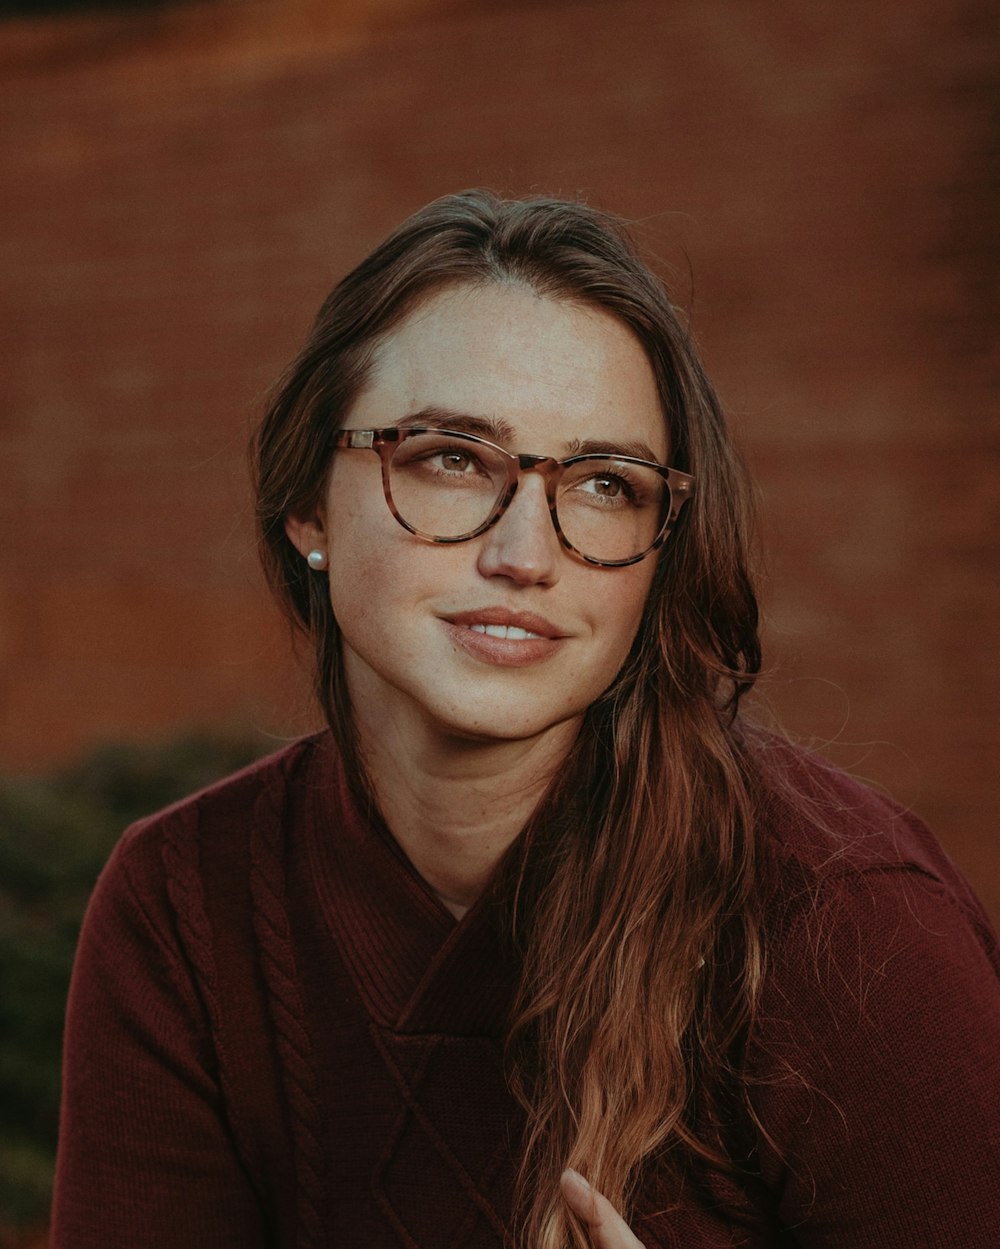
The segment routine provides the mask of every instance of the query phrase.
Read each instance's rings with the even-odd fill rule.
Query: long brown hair
[[[534,1249],[588,1244],[558,1195],[559,1172],[574,1165],[626,1215],[647,1167],[678,1179],[693,1160],[728,1165],[718,1131],[728,1090],[739,1089],[739,1054],[760,982],[760,949],[751,780],[736,709],[760,666],[756,603],[748,571],[749,496],[744,472],[689,334],[661,284],[639,258],[621,222],[582,204],[543,199],[516,201],[474,191],[439,199],[407,220],[335,288],[321,309],[307,343],[280,380],[253,444],[257,513],[265,571],[281,603],[316,646],[316,692],[345,757],[360,771],[326,578],[311,571],[285,535],[285,516],[310,512],[323,496],[329,465],[329,433],[341,423],[366,382],[374,348],[419,302],[447,285],[522,282],[541,294],[600,307],[628,326],[645,349],[657,381],[675,466],[697,477],[697,493],[659,557],[654,582],[632,653],[610,689],[590,708],[566,768],[498,872],[498,892],[507,902],[523,971],[509,1031],[510,1078],[528,1116],[519,1187],[523,1241]]]

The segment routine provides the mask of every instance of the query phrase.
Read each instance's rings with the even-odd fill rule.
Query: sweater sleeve
[[[766,1134],[760,1156],[763,1178],[777,1201],[777,1215],[799,1249],[956,1249],[993,1249],[1000,1234],[1000,997],[996,944],[984,919],[941,882],[920,871],[897,868],[858,873],[838,881],[834,899],[798,917],[773,953],[754,1054],[756,1110]]]
[[[151,864],[159,855],[135,853],[135,842],[125,841],[108,862],[89,905],[74,966],[65,1031],[63,1093],[52,1234],[52,1249],[115,1249],[138,1245],[146,1249],[190,1249],[204,1245],[238,1245],[243,1249],[256,1249],[266,1244],[258,1202],[236,1155],[224,1116],[210,1031],[194,980],[176,938],[174,919],[162,883]]]

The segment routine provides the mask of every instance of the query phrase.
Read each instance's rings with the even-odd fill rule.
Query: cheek
[[[328,487],[325,512],[328,547],[330,597],[335,616],[342,630],[347,630],[351,623],[377,617],[379,603],[391,583],[390,568],[397,526],[386,508],[375,472],[377,466],[355,462],[335,463]]]
[[[331,606],[346,643],[364,655],[381,656],[380,662],[391,662],[412,652],[414,630],[423,615],[421,607],[430,587],[439,585],[441,577],[439,550],[414,541],[387,515],[343,517],[337,531],[331,530],[329,576]]]
[[[606,594],[606,600],[614,606],[614,628],[620,639],[626,654],[630,648],[640,624],[651,589],[655,567],[649,560],[638,565],[620,571],[613,575],[621,578],[621,583]]]
[[[400,591],[398,571],[392,564],[380,543],[348,542],[343,532],[340,539],[333,539],[329,568],[330,597],[334,615],[347,640],[352,641],[359,630],[377,629],[380,621],[384,622],[392,609],[390,598]]]
[[[651,587],[655,568],[647,569],[641,564],[632,568],[600,573],[597,580],[588,579],[585,601],[591,604],[591,638],[595,646],[585,661],[587,668],[578,672],[577,677],[591,700],[597,697],[613,683],[628,657],[640,626]]]
[[[619,601],[621,608],[617,629],[617,655],[613,666],[615,670],[608,675],[607,685],[611,684],[627,661],[640,628],[646,606],[651,578],[642,578],[637,584],[629,586],[628,591]]]

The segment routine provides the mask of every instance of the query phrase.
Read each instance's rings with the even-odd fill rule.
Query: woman
[[[998,1226],[998,945],[969,890],[917,820],[824,764],[750,727],[738,708],[759,667],[756,605],[747,569],[747,489],[712,390],[666,296],[615,222],[579,204],[503,201],[476,191],[435,202],[404,224],[333,291],[262,421],[254,449],[261,545],[272,587],[316,648],[317,692],[331,727],[129,831],[103,875],[87,917],[71,993],[54,1240],[57,1247],[148,1245],[487,1247],[965,1246],[995,1245]]]

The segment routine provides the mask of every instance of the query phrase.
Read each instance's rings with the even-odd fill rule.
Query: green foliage
[[[0,779],[0,1225],[19,1226],[45,1218],[49,1206],[58,1114],[62,1022],[74,950],[86,903],[98,874],[119,835],[128,824],[250,762],[262,752],[248,741],[189,735],[164,747],[117,746],[104,748],[79,765],[48,779]]]

